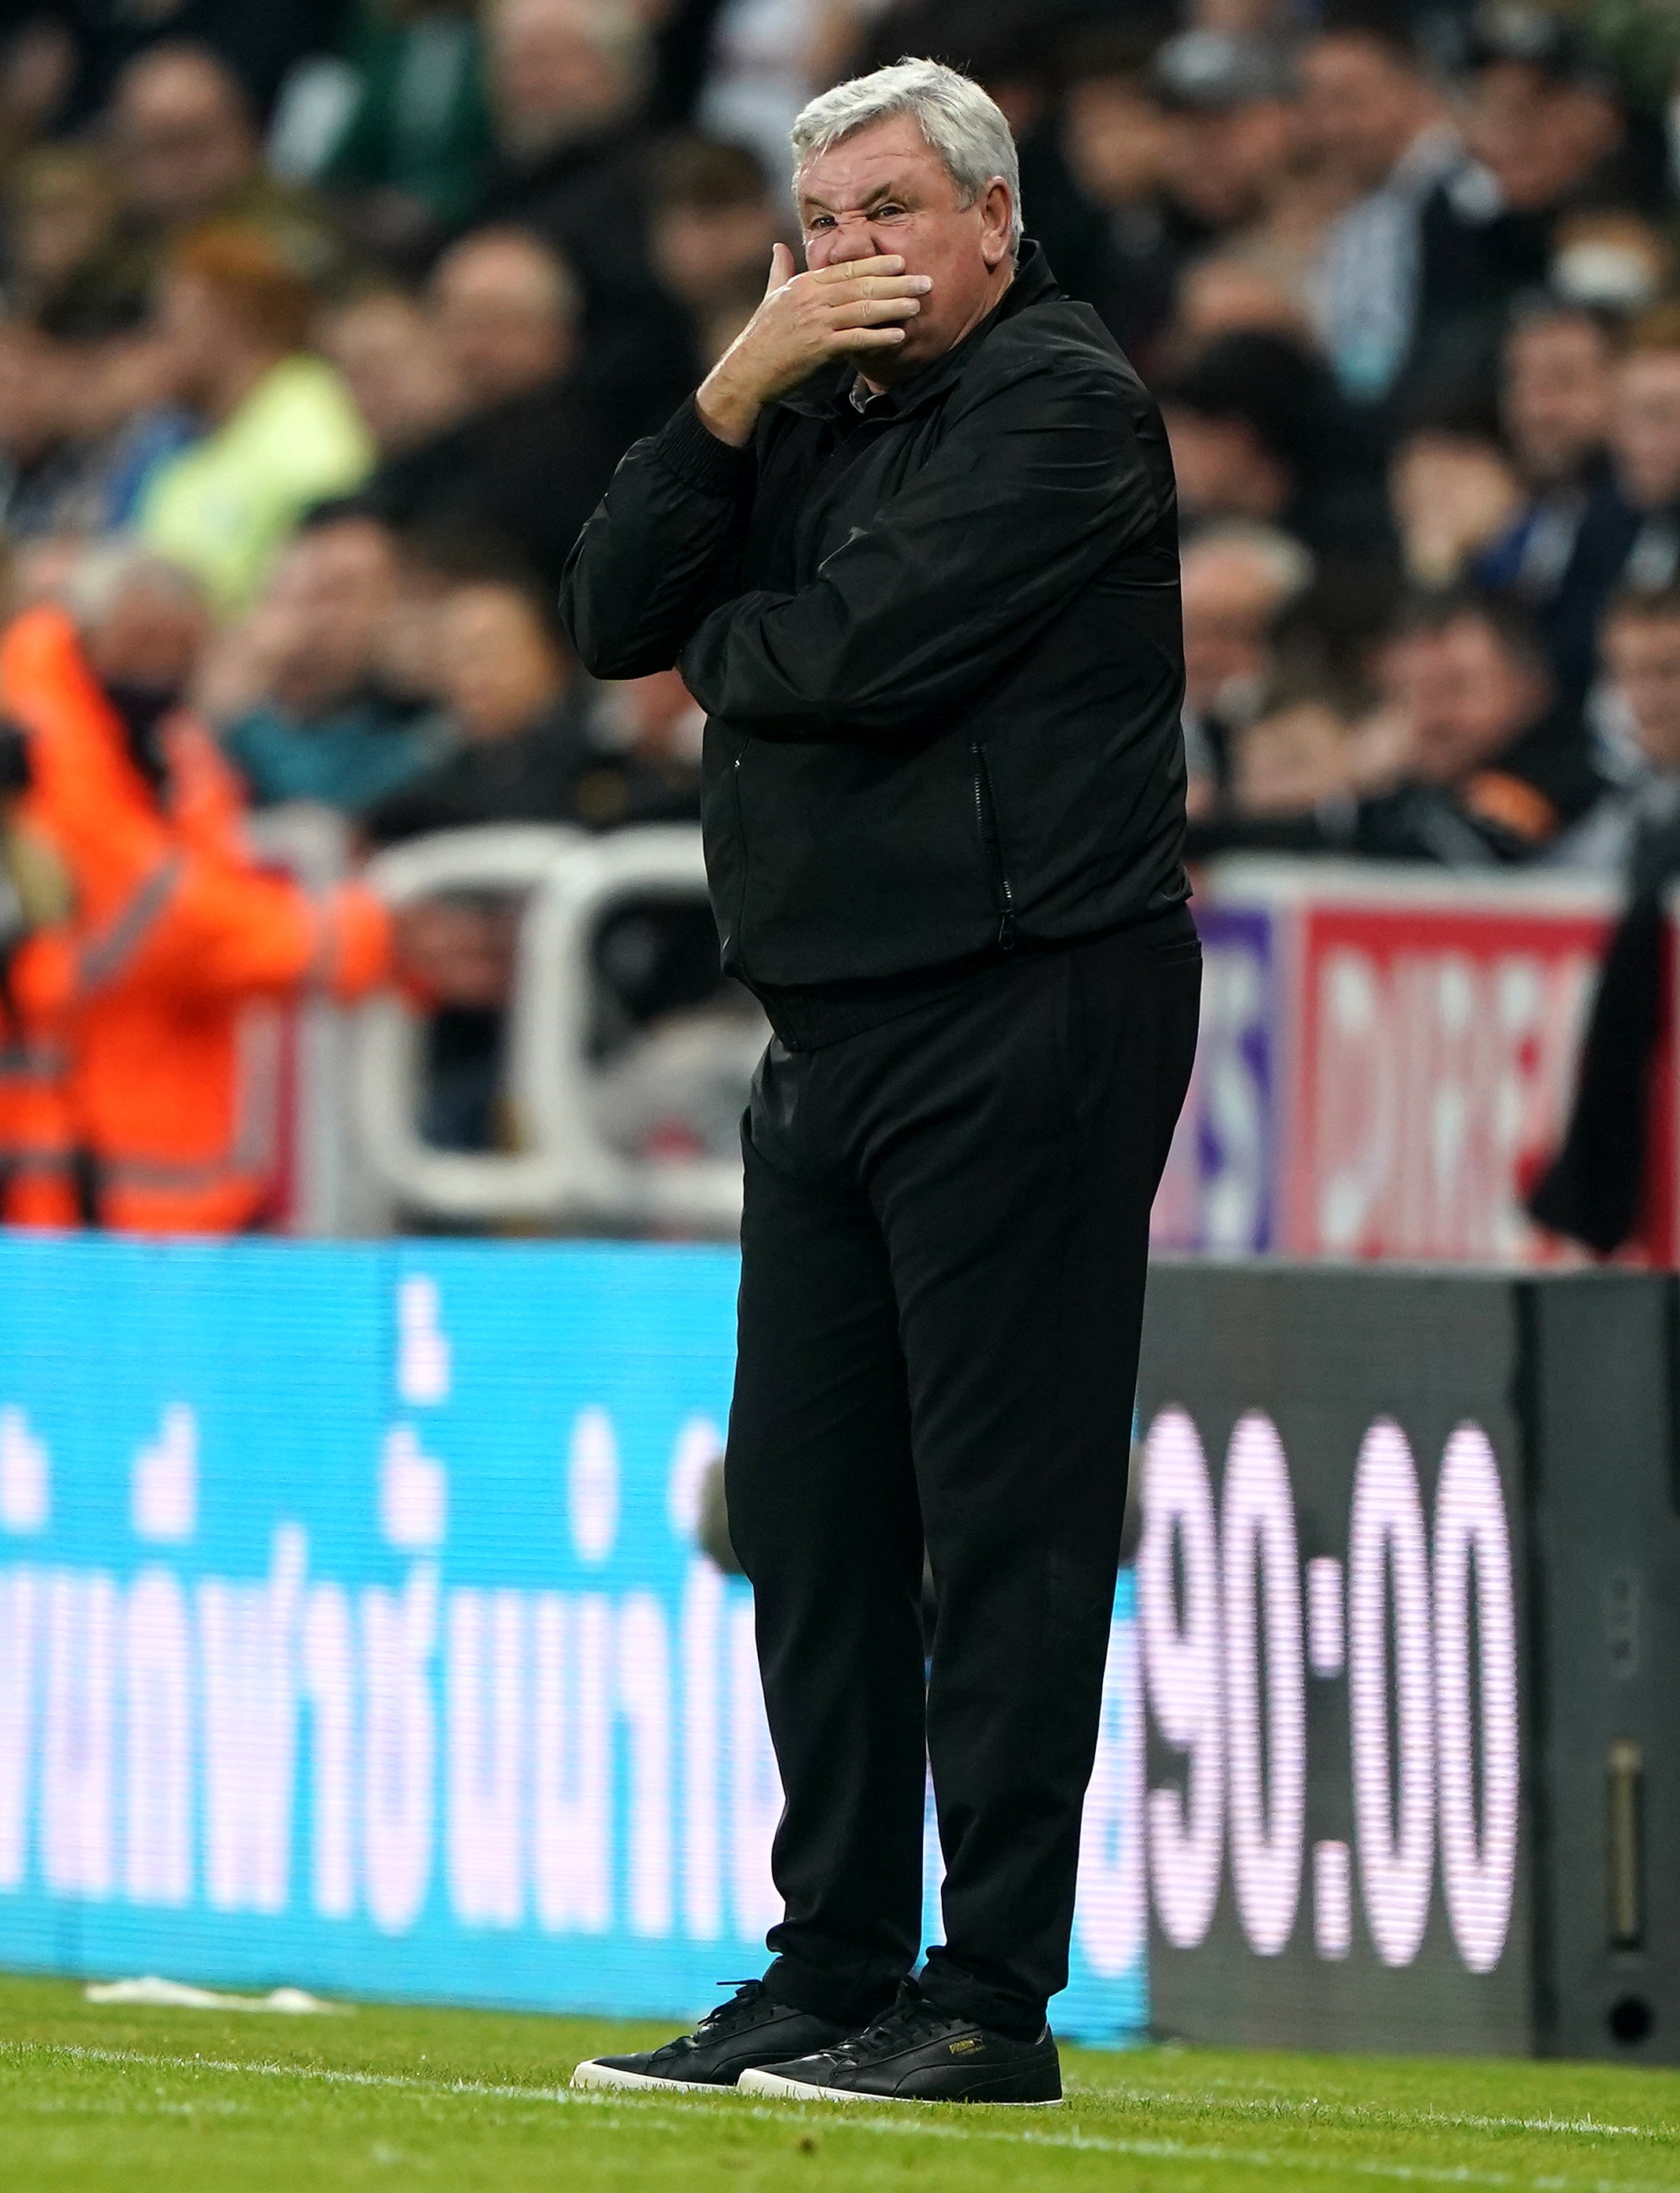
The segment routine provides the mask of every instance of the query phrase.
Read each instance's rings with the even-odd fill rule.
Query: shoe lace
[[[749,2021],[763,1999],[766,1992],[763,1981],[757,1978],[740,1981],[717,1981],[717,1986],[733,1988],[735,1991],[730,1999],[709,2013],[697,2024],[696,2037],[703,2036],[709,2041],[723,2037],[740,2024]]]
[[[838,2045],[831,2053],[854,2058],[933,2037],[948,2026],[961,2023],[930,2002],[911,1982],[906,1981],[893,2005],[861,2032]]]

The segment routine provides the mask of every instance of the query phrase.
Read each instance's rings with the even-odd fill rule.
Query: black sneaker
[[[1062,2099],[1058,2051],[1049,2025],[1032,2041],[1022,2041],[943,2012],[907,1982],[893,2009],[859,2035],[798,2060],[744,2071],[739,2081],[740,2091],[795,2099],[861,2102],[977,2102],[1056,2106]]]
[[[769,1995],[761,1980],[740,1983],[733,1997],[700,2021],[694,2031],[647,2053],[586,2060],[576,2066],[570,2083],[576,2087],[657,2088],[703,2091],[733,2087],[746,2069],[809,2057],[844,2038],[849,2029],[777,2002]]]

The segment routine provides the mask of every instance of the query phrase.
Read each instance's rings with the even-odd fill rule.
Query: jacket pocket
[[[993,896],[999,913],[998,948],[1007,951],[1013,948],[1015,940],[1014,895],[1002,845],[991,768],[985,744],[976,741],[971,747],[975,817]]]

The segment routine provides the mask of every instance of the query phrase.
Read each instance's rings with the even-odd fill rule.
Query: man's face
[[[765,266],[778,235],[778,223],[767,198],[714,206],[677,203],[656,209],[652,218],[650,243],[655,268],[666,285],[694,311],[701,314],[738,301],[756,303],[763,286]]]
[[[983,317],[1001,293],[1009,251],[1010,202],[1001,181],[966,207],[951,175],[908,116],[894,116],[856,133],[809,162],[797,180],[797,198],[808,266],[812,269],[894,253],[903,259],[905,273],[928,275],[933,285],[906,327],[906,341],[891,353],[868,352],[868,379],[881,385],[904,379],[944,355]]]
[[[1680,497],[1680,350],[1637,352],[1624,360],[1617,375],[1611,418],[1611,444],[1618,472],[1631,499],[1642,508],[1658,508]]]
[[[442,696],[467,740],[489,744],[519,734],[564,690],[567,673],[557,644],[541,626],[533,608],[516,588],[473,583],[454,591],[445,602],[438,622]]]
[[[306,534],[295,543],[274,574],[258,616],[277,657],[274,696],[301,715],[319,714],[351,697],[367,684],[374,669],[384,624],[395,593],[394,560],[389,539],[381,527],[370,519],[348,518]]]
[[[1114,76],[1089,78],[1070,85],[1065,105],[1063,146],[1078,180],[1093,198],[1105,206],[1122,207],[1151,197],[1160,182],[1167,156],[1168,119],[1136,77]]]
[[[564,370],[573,355],[570,329],[554,271],[539,243],[510,236],[465,243],[440,261],[430,292],[433,324],[449,364],[471,404],[485,406],[534,391]]]
[[[349,304],[328,323],[322,347],[340,373],[373,438],[384,453],[403,449],[426,438],[459,411],[465,399],[455,373],[430,318],[402,295],[380,295]]]
[[[1269,99],[1248,100],[1226,107],[1192,110],[1170,114],[1164,147],[1166,182],[1174,199],[1191,215],[1213,226],[1224,227],[1255,218],[1261,212],[1288,169],[1294,142],[1295,110],[1283,100]]]
[[[1267,629],[1278,605],[1280,590],[1276,575],[1258,556],[1240,547],[1213,543],[1199,548],[1192,545],[1185,555],[1181,585],[1187,703],[1198,710],[1252,702],[1266,671]]]
[[[205,219],[258,169],[257,146],[231,88],[209,59],[181,54],[138,64],[118,95],[113,117],[115,149],[132,202],[143,217],[159,226],[172,227]]]
[[[1310,44],[1301,60],[1303,141],[1336,180],[1363,193],[1379,186],[1403,154],[1427,117],[1428,97],[1416,74],[1374,40],[1355,36],[1328,35]]]
[[[203,610],[183,593],[138,579],[120,591],[85,640],[85,650],[96,678],[104,685],[161,696],[180,696],[189,684],[208,634],[208,621]]]
[[[1506,346],[1501,402],[1506,430],[1523,471],[1532,484],[1547,485],[1570,479],[1602,449],[1609,427],[1612,389],[1609,351],[1603,334],[1587,318],[1557,318],[1514,330]]]
[[[1654,768],[1666,773],[1680,772],[1680,616],[1655,617],[1614,617],[1605,635],[1604,648],[1610,676],[1627,706],[1642,752]]]
[[[1464,115],[1465,136],[1471,151],[1493,173],[1509,208],[1520,212],[1550,208],[1577,189],[1619,142],[1622,133],[1621,119],[1612,100],[1588,88],[1563,83],[1529,62],[1497,61],[1482,68],[1472,78]]]
[[[630,90],[622,70],[591,40],[570,0],[507,0],[490,14],[487,69],[498,135],[506,150],[516,157],[535,158],[611,124],[629,104]]]
[[[1548,696],[1544,682],[1534,671],[1513,655],[1491,625],[1474,615],[1460,617],[1439,631],[1412,633],[1386,650],[1382,680],[1410,722],[1414,771],[1426,782],[1450,788],[1494,762],[1543,714]]]

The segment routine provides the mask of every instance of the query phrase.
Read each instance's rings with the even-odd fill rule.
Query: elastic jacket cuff
[[[705,424],[692,398],[680,406],[655,440],[655,453],[660,463],[683,482],[703,492],[722,495],[734,495],[752,474],[754,461],[751,445],[738,449],[719,439]]]

